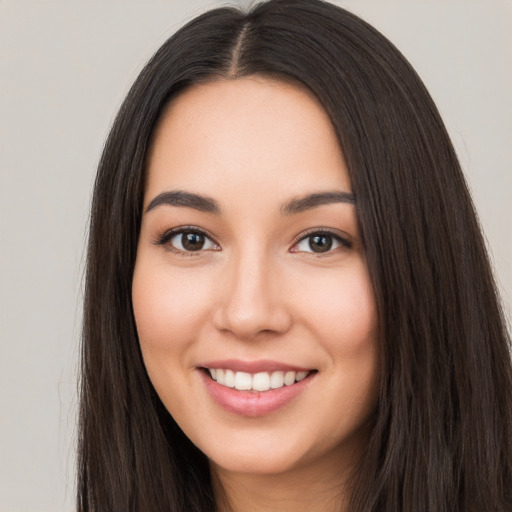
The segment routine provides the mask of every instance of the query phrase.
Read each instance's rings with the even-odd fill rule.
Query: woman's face
[[[205,453],[218,471],[269,474],[310,467],[340,467],[340,461],[356,457],[368,433],[368,424],[377,400],[379,356],[375,305],[356,217],[356,209],[346,165],[329,118],[314,97],[298,87],[256,77],[233,80],[221,80],[188,89],[172,102],[158,127],[149,156],[143,216],[133,283],[133,304],[142,353],[150,379],[165,406],[189,438]]]

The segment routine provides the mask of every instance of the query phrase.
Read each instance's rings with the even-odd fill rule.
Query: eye
[[[350,248],[352,246],[351,242],[333,233],[326,231],[318,231],[311,233],[304,237],[292,248],[292,252],[310,252],[319,254],[322,253],[326,253],[334,250],[340,247]]]
[[[177,252],[182,252],[186,253],[197,252],[204,250],[219,250],[220,248],[212,239],[203,232],[197,229],[189,229],[182,228],[172,230],[164,234],[157,242],[158,245],[164,245],[168,246],[170,250]]]

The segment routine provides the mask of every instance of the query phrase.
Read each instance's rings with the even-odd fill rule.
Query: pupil
[[[205,239],[204,235],[197,233],[184,233],[182,236],[182,244],[185,249],[191,251],[196,251],[201,249],[204,245]]]
[[[332,246],[332,237],[329,235],[322,234],[320,235],[314,235],[310,237],[309,241],[309,245],[312,251],[319,253],[329,251]]]

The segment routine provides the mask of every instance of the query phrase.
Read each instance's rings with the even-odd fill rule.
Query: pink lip
[[[230,359],[228,360],[223,360],[211,361],[199,364],[198,367],[214,369],[229,369],[235,372],[239,371],[254,374],[259,372],[290,371],[300,372],[305,371],[311,371],[313,368],[305,368],[270,360],[264,360],[246,361],[235,359]]]
[[[273,412],[283,407],[300,395],[307,387],[317,373],[313,373],[304,379],[292,385],[261,392],[241,391],[221,385],[214,380],[203,370],[199,370],[200,373],[207,390],[214,401],[226,410],[239,415],[254,417],[262,416]],[[226,368],[226,366],[211,366],[214,368]]]

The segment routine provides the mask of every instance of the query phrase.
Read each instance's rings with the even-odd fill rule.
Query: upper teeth
[[[294,372],[296,371],[288,371],[262,372],[254,374],[243,372],[237,372],[227,369],[208,369],[212,378],[222,385],[239,390],[268,391],[266,390],[280,388],[286,385],[291,385],[304,379],[310,373],[306,371]]]

